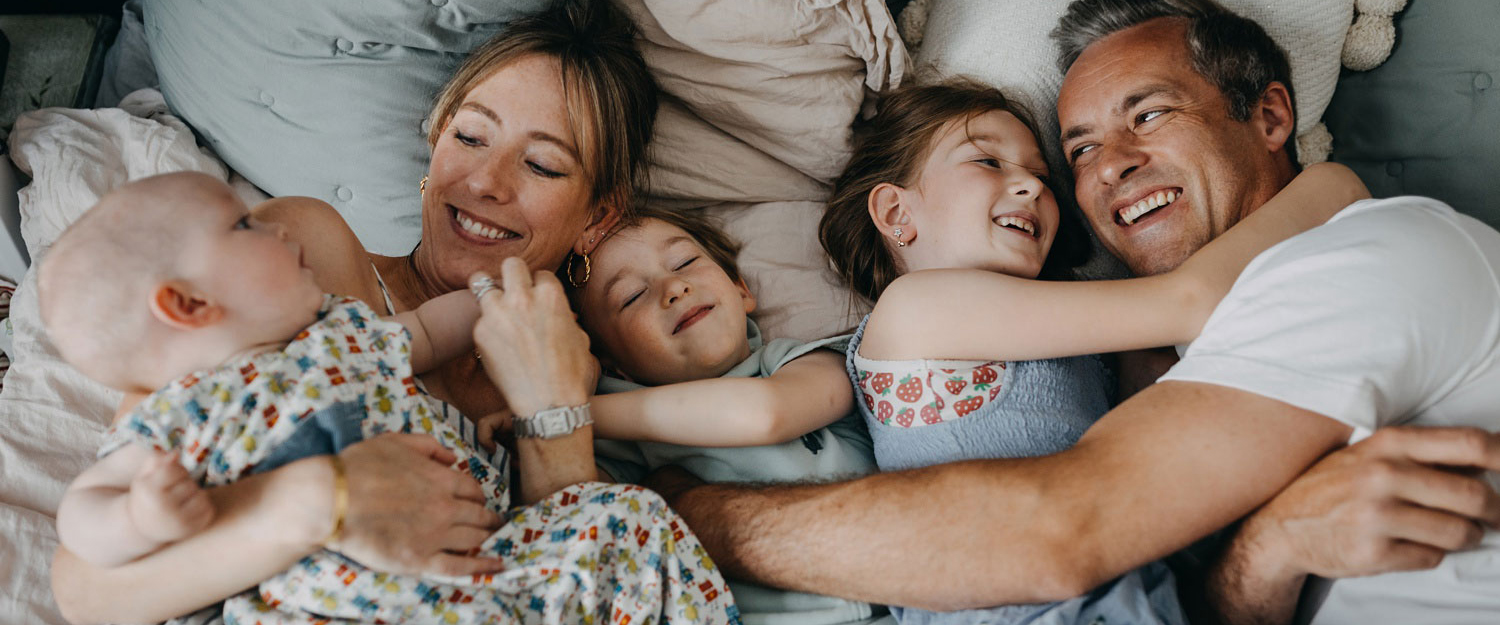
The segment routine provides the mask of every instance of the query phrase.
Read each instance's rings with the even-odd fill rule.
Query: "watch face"
[[[593,424],[588,404],[576,407],[554,408],[541,411],[530,417],[516,420],[516,435],[521,437],[550,439],[566,435],[583,426]]]

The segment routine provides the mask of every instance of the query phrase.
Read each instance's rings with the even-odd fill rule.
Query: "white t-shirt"
[[[1376,428],[1400,424],[1478,426],[1495,432],[1500,426],[1500,232],[1431,198],[1401,197],[1355,203],[1326,224],[1265,251],[1248,266],[1177,365],[1161,379],[1213,383],[1254,393],[1333,418],[1355,428],[1356,441]],[[1311,596],[1328,593],[1311,620],[1316,624],[1355,623],[1500,623],[1500,534],[1490,530],[1478,549],[1448,555],[1438,569],[1314,583]],[[1489,474],[1491,486],[1500,486],[1495,474]]]

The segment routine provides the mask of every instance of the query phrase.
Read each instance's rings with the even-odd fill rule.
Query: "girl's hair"
[[[873,302],[902,272],[888,242],[876,227],[868,212],[868,196],[878,184],[889,182],[908,187],[916,183],[939,130],[954,119],[966,124],[973,118],[993,110],[1010,112],[1037,137],[1037,129],[1028,111],[993,88],[962,78],[931,85],[901,87],[886,95],[879,104],[877,115],[855,128],[851,160],[836,182],[819,230],[820,240],[838,274],[853,291]],[[1088,242],[1076,214],[1059,206],[1060,226],[1042,275],[1055,275],[1058,269],[1072,268],[1086,258]]]
[[[636,189],[645,187],[647,144],[652,136],[657,107],[657,86],[634,42],[636,31],[630,20],[607,0],[564,0],[540,14],[514,20],[489,41],[473,51],[439,93],[430,116],[428,143],[434,147],[468,93],[498,70],[526,55],[539,54],[559,60],[568,120],[583,156],[582,168],[591,183],[591,205],[607,204],[627,213],[633,208]]]

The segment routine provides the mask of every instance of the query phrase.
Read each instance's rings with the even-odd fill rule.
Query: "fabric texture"
[[[1162,379],[1200,382],[1240,389],[1290,404],[1350,425],[1355,441],[1375,429],[1398,424],[1475,426],[1492,431],[1500,430],[1500,330],[1500,233],[1430,198],[1400,197],[1356,203],[1325,224],[1267,250],[1249,265],[1182,358]],[[1477,549],[1449,554],[1436,569],[1341,580],[1320,587],[1327,600],[1311,602],[1315,623],[1418,622],[1437,624],[1491,622],[1500,614],[1500,535],[1489,529]],[[1500,486],[1494,473],[1486,475],[1492,486]]]
[[[868,435],[857,415],[852,414],[838,422],[783,444],[732,448],[709,448],[653,443],[602,441],[595,443],[600,465],[619,481],[640,482],[649,471],[665,465],[676,465],[709,482],[782,482],[823,481],[855,477],[875,471]],[[748,623],[813,625],[866,622],[883,614],[883,610],[862,602],[775,589],[732,579],[729,584]],[[819,349],[843,350],[847,335],[809,342],[781,339],[765,342],[753,321],[747,329],[752,355],[727,372],[724,377],[766,377],[794,359]],[[597,393],[613,393],[641,389],[640,385],[607,375],[601,379]]]
[[[880,361],[859,356],[867,316],[847,344],[846,370],[860,397],[859,410],[871,430],[877,463],[882,471],[895,471],[969,459],[1034,457],[1068,450],[1109,407],[1108,390],[1112,384],[1098,356],[1017,362]],[[902,625],[924,625],[976,623],[1026,625],[1084,623],[1187,624],[1177,596],[1175,578],[1164,563],[1154,562],[1126,574],[1078,598],[1060,602],[999,606],[985,609],[939,612],[892,606],[891,611]],[[921,415],[907,415],[914,409],[896,405],[920,405]]]
[[[1500,40],[1494,36],[1494,26],[1500,23],[1500,4],[1487,0],[1416,0],[1397,17],[1397,42],[1387,62],[1368,72],[1343,72],[1325,118],[1336,139],[1331,159],[1353,168],[1375,196],[1418,195],[1433,197],[1500,229],[1500,175],[1500,67]]]
[[[870,430],[877,462],[882,471],[894,471],[968,459],[1043,456],[1070,448],[1096,420],[1109,410],[1108,391],[1110,380],[1099,357],[1091,356],[1023,362],[972,363],[961,379],[954,380],[963,363],[932,361],[874,361],[858,355],[867,316],[850,342],[845,363],[852,382],[859,391],[859,410]]]
[[[488,458],[460,436],[461,414],[434,412],[428,397],[418,389],[410,363],[410,335],[401,324],[384,320],[360,300],[328,296],[316,322],[282,349],[266,351],[183,377],[149,396],[109,432],[101,456],[133,443],[178,453],[181,464],[204,486],[219,486],[309,455],[336,453],[349,444],[386,432],[428,433],[456,455],[454,468],[478,480],[490,510],[507,516],[507,523],[480,546],[480,552],[508,560],[507,569],[491,576],[414,578],[371,571],[330,551],[318,552],[246,593],[224,602],[225,619],[234,623],[268,620],[315,623],[329,618],[387,622],[433,617],[467,623],[552,623],[576,619],[674,623],[739,622],[724,581],[684,522],[655,494],[629,485],[579,484],[560,491],[539,504],[510,511],[508,455],[503,447]]]

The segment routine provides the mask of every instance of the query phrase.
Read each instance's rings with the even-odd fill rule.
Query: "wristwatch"
[[[529,417],[514,419],[513,428],[514,435],[518,438],[531,438],[552,439],[567,435],[580,428],[594,423],[590,410],[590,404],[586,403],[579,406],[550,408],[540,411]]]

